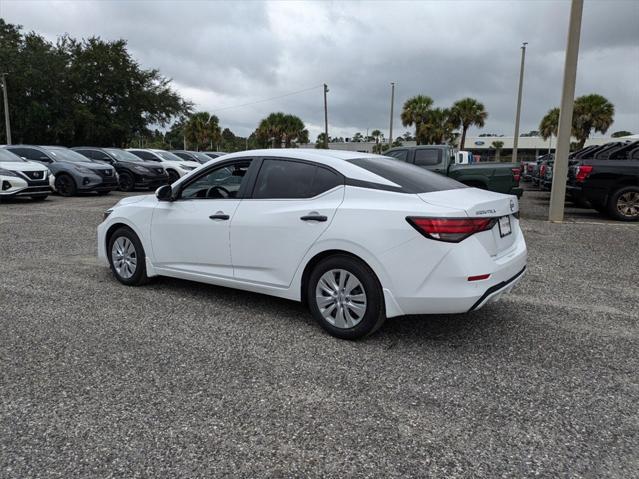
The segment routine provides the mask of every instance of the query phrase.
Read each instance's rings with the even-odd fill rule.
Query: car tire
[[[320,261],[311,272],[308,282],[306,295],[311,313],[324,330],[335,337],[352,340],[361,338],[371,334],[380,328],[386,319],[383,294],[381,286],[374,272],[363,262],[353,257],[346,255],[334,255]]]
[[[43,201],[49,196],[47,195],[38,195],[36,196],[31,196],[31,199],[34,201]]]
[[[119,190],[126,192],[130,192],[134,190],[135,184],[134,176],[127,172],[122,172],[119,176]]]
[[[107,254],[111,270],[116,279],[123,284],[130,286],[137,286],[142,285],[148,282],[148,278],[146,272],[146,258],[143,246],[137,235],[129,228],[125,227],[121,227],[114,232],[110,237],[107,246]]]
[[[167,172],[169,176],[169,183],[167,184],[172,184],[177,181],[180,177],[180,176],[176,171],[168,169]]]
[[[56,176],[54,184],[56,192],[60,195],[64,197],[70,197],[76,195],[77,191],[77,186],[75,181],[72,176],[65,173],[61,173]]]
[[[608,202],[608,214],[613,218],[622,221],[639,221],[639,186],[628,186],[619,189],[612,193]]]

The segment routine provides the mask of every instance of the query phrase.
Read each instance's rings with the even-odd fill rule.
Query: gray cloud
[[[403,133],[399,118],[402,103],[409,97],[419,93],[430,95],[438,106],[447,106],[463,96],[472,96],[485,103],[490,116],[484,131],[512,135],[521,41],[528,41],[522,120],[522,131],[536,128],[545,111],[559,103],[569,7],[568,1],[476,2],[269,2],[151,2],[145,1],[55,2],[3,1],[0,5],[1,17],[54,39],[65,32],[77,37],[97,35],[107,39],[126,38],[135,57],[146,67],[159,68],[164,75],[174,79],[175,86],[200,109],[212,111],[319,85],[316,89],[274,101],[218,112],[222,124],[243,135],[253,130],[260,119],[275,109],[301,115],[315,136],[323,126],[322,83],[329,83],[329,120],[332,135],[350,136],[356,131],[378,128],[388,133],[389,82],[397,81],[395,131]],[[639,1],[586,1],[584,11],[577,94],[599,92],[614,102],[617,112],[612,130],[626,129],[639,133]]]

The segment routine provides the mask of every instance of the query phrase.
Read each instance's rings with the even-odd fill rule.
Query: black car
[[[218,157],[216,156],[212,156],[207,153],[197,151],[179,150],[171,150],[172,153],[187,161],[195,161],[202,164],[206,163],[212,159]],[[226,153],[221,153],[218,156],[224,155]]]
[[[169,183],[169,176],[163,167],[154,162],[145,161],[128,151],[116,148],[74,147],[73,150],[92,160],[111,164],[116,170],[119,176],[119,188],[123,191],[132,191],[136,188],[153,189]]]
[[[575,202],[586,201],[595,209],[616,219],[626,221],[639,221],[639,147],[631,151],[625,159],[585,159],[570,167],[568,172],[567,193]]]

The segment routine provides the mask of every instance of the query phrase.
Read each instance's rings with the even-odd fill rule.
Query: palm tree
[[[574,135],[578,141],[578,148],[582,148],[590,134],[592,130],[605,134],[614,121],[614,105],[608,101],[605,97],[597,94],[588,94],[580,97],[576,99],[574,104],[573,123],[572,127]]]
[[[326,135],[323,131],[317,137],[315,144],[315,148],[318,149],[326,149],[327,147]]]
[[[420,127],[417,133],[417,144],[442,144],[450,142],[454,137],[453,132],[455,125],[451,117],[451,111],[448,109],[436,108],[431,110]]]
[[[280,112],[276,112],[270,114],[261,121],[256,131],[258,142],[264,146],[281,147],[283,146],[287,148],[293,147],[294,143],[309,143],[308,133],[302,120],[297,116]]]
[[[210,144],[219,142],[221,138],[221,130],[219,124],[219,120],[216,115],[211,115],[207,112],[199,112],[190,116],[184,125],[183,129],[186,139],[189,143],[194,144],[197,150],[208,148]]]
[[[496,150],[495,157],[496,161],[500,161],[501,148],[502,149],[504,145],[503,141],[497,140],[496,140],[492,142],[491,146]]]
[[[472,98],[465,98],[454,103],[451,110],[452,120],[456,127],[461,127],[462,131],[459,150],[463,150],[467,131],[470,126],[476,126],[480,128],[484,127],[486,119],[488,115],[483,104]]]
[[[559,108],[552,108],[542,119],[539,126],[539,131],[543,139],[546,140],[552,136],[557,136],[558,131],[559,115],[560,111]]]
[[[377,129],[376,129],[371,132],[371,136],[375,139],[375,143],[378,144],[379,144],[380,138],[383,138],[383,135],[381,131]]]
[[[423,95],[418,95],[409,99],[404,103],[401,115],[401,118],[403,126],[410,126],[415,125],[415,129],[417,140],[417,145],[421,144],[420,139],[418,134],[431,111],[433,101],[430,97]]]

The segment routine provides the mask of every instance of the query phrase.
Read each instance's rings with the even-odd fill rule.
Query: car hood
[[[123,206],[138,203],[142,201],[147,201],[156,200],[155,195],[138,195],[126,197],[120,200],[115,206]]]
[[[519,206],[517,197],[513,195],[508,195],[475,188],[470,187],[464,188],[417,194],[423,201],[432,205],[448,207],[458,209],[463,209],[471,217],[492,217],[509,215],[519,211]]]
[[[76,162],[70,161],[58,160],[57,163],[64,164],[68,166],[78,166],[94,170],[99,169],[97,170],[102,170],[111,171],[115,169],[111,166],[100,162],[95,161],[95,162],[90,161],[82,162]]]
[[[0,169],[15,171],[44,171],[49,169],[40,163],[32,162],[0,162]]]

